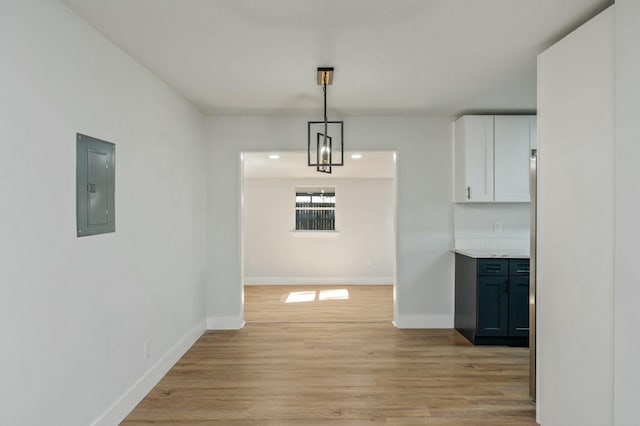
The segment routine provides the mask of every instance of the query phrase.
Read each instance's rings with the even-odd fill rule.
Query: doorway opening
[[[332,174],[318,173],[306,164],[306,152],[242,152],[241,221],[243,296],[243,315],[246,322],[393,322],[395,315],[396,236],[396,153],[392,151],[345,152],[345,167],[335,167]]]

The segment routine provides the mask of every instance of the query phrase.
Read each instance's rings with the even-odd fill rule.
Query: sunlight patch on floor
[[[347,289],[333,289],[329,290],[321,290],[319,293],[319,301],[328,300],[344,300],[349,299],[349,293]]]
[[[283,303],[293,303],[312,302],[316,300],[316,294],[319,301],[338,300],[349,300],[349,293],[347,289],[330,289],[332,290],[308,291],[302,291],[290,292]]]
[[[285,301],[285,303],[291,303],[310,302],[314,301],[316,297],[316,291],[301,291],[299,292],[290,292],[288,296]]]

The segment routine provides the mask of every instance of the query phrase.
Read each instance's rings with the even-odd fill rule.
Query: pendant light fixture
[[[323,173],[332,173],[332,166],[344,166],[343,121],[329,121],[327,118],[327,86],[332,84],[334,71],[333,67],[317,67],[317,84],[322,86],[323,90],[324,108],[324,121],[308,121],[308,166],[316,167],[317,171]],[[312,144],[314,148],[312,153]]]

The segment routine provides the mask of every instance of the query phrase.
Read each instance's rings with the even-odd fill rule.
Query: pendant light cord
[[[328,122],[327,115],[327,81],[328,77],[326,73],[324,76],[323,74],[323,86],[324,108],[324,143],[326,147],[327,133]]]

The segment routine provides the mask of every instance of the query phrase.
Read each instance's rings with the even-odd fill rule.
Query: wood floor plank
[[[515,426],[536,426],[534,410],[528,400],[528,351],[523,348],[473,346],[454,330],[398,330],[387,320],[367,319],[368,309],[358,313],[363,322],[338,320],[341,311],[331,310],[322,322],[298,322],[300,311],[289,317],[274,313],[270,315],[289,319],[285,322],[268,319],[250,321],[242,330],[206,332],[122,423],[127,426],[158,425],[183,425],[190,426],[213,425],[310,425],[356,426],[360,425]],[[277,286],[271,298],[282,297],[282,289]],[[381,288],[380,300],[385,299]]]

